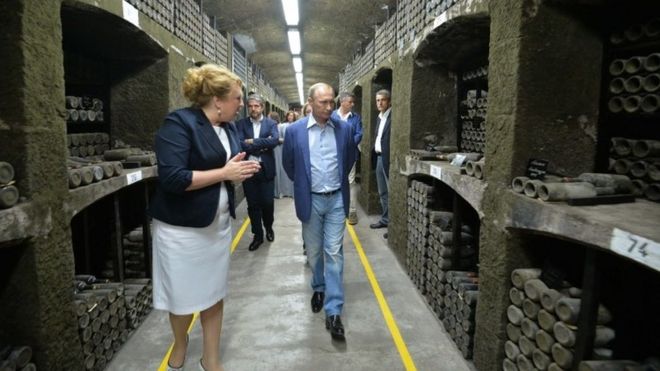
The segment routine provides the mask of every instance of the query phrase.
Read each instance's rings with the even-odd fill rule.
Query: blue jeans
[[[345,227],[345,216],[341,191],[328,196],[312,194],[312,209],[310,218],[306,223],[302,223],[303,237],[306,248],[310,266],[313,274],[311,285],[314,291],[325,292],[324,308],[326,316],[340,315],[342,311],[344,300],[343,275],[343,239]]]
[[[383,166],[382,156],[377,156],[376,173],[377,186],[379,194],[382,209],[382,213],[380,223],[387,225],[389,224],[388,203],[388,184],[389,182],[388,177]]]

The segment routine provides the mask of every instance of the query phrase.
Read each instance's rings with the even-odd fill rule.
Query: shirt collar
[[[313,115],[311,114],[308,116],[309,118],[307,125],[307,129],[310,129],[312,126],[317,125],[318,127],[318,124]],[[326,125],[328,125],[332,127],[334,130],[334,124],[329,118],[326,123]]]
[[[341,110],[338,109],[337,112],[340,118],[341,118],[346,121],[349,118],[354,114],[352,113],[354,112],[350,111],[344,116],[341,111]]]
[[[382,121],[386,121],[390,113],[391,109],[391,107],[389,107],[384,113],[380,113],[379,116],[379,117]]]

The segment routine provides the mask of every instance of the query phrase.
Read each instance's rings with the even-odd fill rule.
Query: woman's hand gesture
[[[240,152],[226,163],[224,167],[225,177],[228,180],[241,182],[257,173],[261,168],[261,167],[257,161],[247,160],[249,161],[243,161],[246,155],[246,152]]]

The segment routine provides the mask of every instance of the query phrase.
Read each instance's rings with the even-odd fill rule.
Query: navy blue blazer
[[[383,164],[384,170],[389,179],[390,155],[390,138],[391,126],[392,112],[391,110],[386,120],[381,139],[381,153]],[[378,134],[378,126],[376,126],[376,134],[374,138],[374,146],[372,149],[372,168],[375,169],[376,167],[377,155],[375,151],[375,140]]]
[[[309,145],[309,138],[307,126],[309,117],[305,117],[290,125],[286,131],[283,147],[283,166],[289,178],[294,181],[294,200],[297,217],[303,222],[307,222],[311,215],[311,165]],[[357,148],[353,136],[354,131],[346,122],[337,120],[331,117],[330,121],[335,125],[335,135],[338,157],[338,165],[345,215],[348,215],[350,200],[350,195],[348,179],[348,175],[355,161]]]
[[[354,131],[353,135],[354,141],[356,146],[360,144],[363,136],[363,126],[361,118],[362,117],[358,114],[353,111],[351,115],[346,122],[350,124]],[[332,114],[332,118],[336,121],[340,121],[341,117],[339,114],[338,110],[334,110]]]
[[[201,228],[211,224],[217,212],[221,182],[196,190],[186,191],[192,181],[192,170],[207,170],[224,167],[227,154],[211,124],[201,109],[195,108],[184,108],[169,113],[155,137],[155,150],[158,161],[158,182],[155,195],[152,199],[149,212],[152,217],[172,225]],[[230,123],[224,123],[224,129],[228,136],[231,149],[230,158],[234,157],[240,149],[234,125]],[[230,215],[235,218],[234,188],[231,181],[225,181],[228,197]]]
[[[260,132],[258,138],[254,138],[254,132],[252,123],[250,117],[246,117],[236,122],[236,127],[238,135],[238,139],[242,150],[248,155],[255,155],[261,157],[262,167],[266,179],[273,179],[276,174],[276,168],[273,149],[279,144],[279,135],[276,121],[264,116],[261,122]],[[244,139],[254,139],[253,144],[246,144]]]

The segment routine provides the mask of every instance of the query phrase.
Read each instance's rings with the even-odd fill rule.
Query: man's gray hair
[[[339,94],[339,102],[342,102],[349,98],[351,98],[355,101],[356,97],[354,93],[344,91]]]
[[[316,83],[311,86],[308,91],[308,98],[313,99],[316,92],[319,88],[323,86],[329,88],[333,90],[334,93],[334,88],[330,85],[326,83],[320,82],[318,83]]]
[[[377,97],[379,95],[386,97],[389,101],[391,99],[391,95],[389,90],[385,89],[382,89],[376,92]]]
[[[256,101],[261,105],[263,106],[264,105],[264,101],[261,95],[257,94],[251,94],[247,96],[246,102],[252,101]]]

